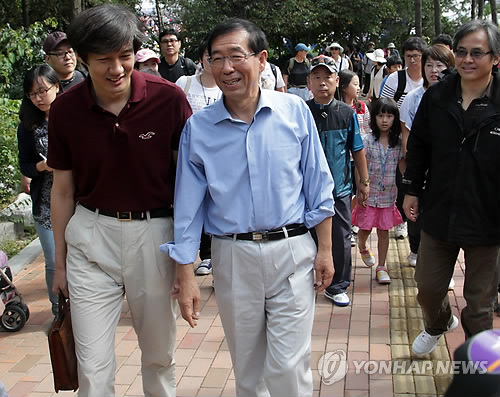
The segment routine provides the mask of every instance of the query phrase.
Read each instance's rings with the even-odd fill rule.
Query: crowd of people
[[[376,266],[375,281],[383,285],[392,282],[386,264],[390,230],[394,228],[396,237],[406,237],[406,223],[410,234],[409,266],[416,266],[417,298],[423,310],[425,327],[412,344],[415,354],[428,354],[436,348],[440,336],[458,327],[459,319],[452,315],[447,295],[459,249],[465,250],[465,307],[460,316],[467,339],[491,328],[499,280],[497,258],[500,247],[499,168],[500,155],[499,92],[500,33],[492,23],[476,20],[461,26],[453,39],[442,36],[429,48],[423,38],[409,37],[402,46],[402,58],[392,42],[384,50],[369,42],[365,54],[349,45],[348,55],[337,41],[330,44],[323,54],[310,58],[307,44],[297,43],[294,55],[282,70],[267,60],[267,39],[262,30],[249,20],[231,19],[219,23],[198,48],[199,65],[180,54],[182,42],[179,32],[170,29],[159,33],[160,55],[141,47],[144,37],[137,17],[121,6],[106,4],[83,11],[70,25],[67,32],[52,32],[45,40],[46,63],[26,72],[18,135],[20,164],[25,188],[32,196],[35,222],[45,256],[48,294],[56,315],[58,291],[70,298],[81,396],[114,396],[114,334],[126,296],[141,350],[143,388],[146,396],[175,396],[175,298],[186,321],[194,328],[200,317],[200,291],[194,276],[213,274],[217,304],[231,356],[239,396],[312,396],[311,339],[316,294],[321,292],[338,307],[350,305],[353,230],[357,231],[357,245],[365,266]],[[378,259],[371,251],[366,241],[374,228],[378,238]],[[77,55],[87,75],[76,70]]]

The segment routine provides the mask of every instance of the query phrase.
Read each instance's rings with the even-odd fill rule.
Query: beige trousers
[[[175,270],[173,261],[159,249],[160,244],[173,239],[173,218],[158,218],[139,221],[120,221],[114,218],[99,215],[78,205],[66,229],[67,257],[67,277],[71,303],[72,321],[78,361],[79,389],[78,396],[83,397],[114,397],[115,361],[115,334],[125,295],[129,306],[142,355],[142,375],[144,395],[148,397],[175,397],[175,361],[173,355],[175,340],[175,306],[170,296]]]
[[[212,238],[212,260],[217,304],[233,364],[236,381],[236,392],[238,397],[269,396],[306,397],[313,395],[313,380],[310,366],[311,352],[311,336],[314,314],[314,284],[313,266],[316,254],[316,247],[310,233],[303,235],[270,242],[259,243],[222,237]]]

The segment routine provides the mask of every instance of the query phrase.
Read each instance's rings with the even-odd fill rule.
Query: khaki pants
[[[173,261],[159,249],[160,244],[173,239],[173,218],[160,218],[125,222],[90,211],[78,205],[66,229],[67,255],[67,276],[71,304],[72,322],[78,360],[79,397],[114,397],[115,359],[115,334],[125,295],[132,315],[132,320],[142,354],[142,377],[145,396],[175,397],[175,362],[173,355],[175,340],[175,307],[170,296],[175,270]]]
[[[311,351],[311,336],[314,314],[313,264],[316,254],[316,247],[310,233],[304,235],[261,243],[213,237],[212,242],[212,260],[217,304],[233,364],[236,382],[236,393],[238,397],[271,396],[312,397],[313,387],[312,372],[310,367]]]
[[[418,290],[417,299],[423,310],[426,331],[432,335],[438,335],[446,331],[452,314],[448,298],[448,285],[452,277],[455,264],[460,249],[464,249],[465,257],[465,280],[463,293],[467,304],[461,314],[461,323],[467,338],[480,332],[492,328],[493,318],[493,305],[497,296],[498,280],[498,266],[497,259],[499,251],[499,246],[471,246],[439,240],[422,231],[415,274]]]

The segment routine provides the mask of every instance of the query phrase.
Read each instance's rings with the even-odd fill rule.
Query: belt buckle
[[[123,212],[117,211],[117,219],[120,221],[131,221],[132,219],[132,212]]]
[[[252,235],[252,241],[263,241],[268,240],[268,233],[267,231],[264,231],[260,232],[253,232]]]

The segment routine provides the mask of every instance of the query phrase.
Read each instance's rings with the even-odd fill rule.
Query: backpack
[[[406,85],[406,70],[404,69],[398,71],[398,84],[397,89],[394,96],[394,99],[397,103],[400,98],[401,98],[404,93],[404,92]]]
[[[190,88],[193,76],[191,75],[192,76],[187,76],[187,79],[186,84],[184,88],[184,92],[187,96],[187,94]]]
[[[189,58],[187,59],[183,57],[180,57],[181,65],[187,72],[187,75],[194,75],[196,72],[196,66],[194,62],[190,59]]]
[[[273,63],[269,63],[271,70],[275,78],[275,85],[274,89],[276,90],[277,86],[277,72],[276,67]]]

